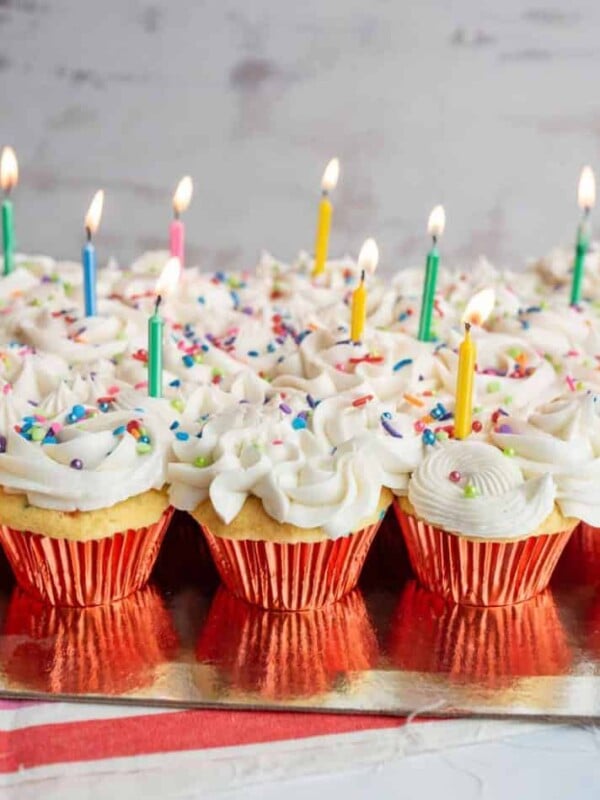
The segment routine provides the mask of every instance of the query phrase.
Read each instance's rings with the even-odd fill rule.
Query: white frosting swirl
[[[408,496],[418,517],[447,531],[475,538],[496,539],[513,539],[524,538],[534,533],[554,509],[555,487],[551,476],[547,474],[527,480],[515,462],[492,445],[476,441],[450,441],[433,449],[414,473],[409,483]],[[473,487],[472,496],[468,496],[467,486]]]
[[[155,423],[151,417],[140,417],[128,412],[118,412],[99,414],[93,409],[93,416],[70,424],[65,422],[65,417],[34,423],[46,432],[57,422],[59,427],[54,429],[52,444],[27,438],[13,428],[7,433],[6,453],[0,454],[0,485],[7,491],[25,493],[30,505],[64,511],[85,511],[109,507],[121,501],[151,489],[160,489],[164,485],[166,469],[166,450],[157,432]],[[142,452],[138,440],[125,428],[131,420],[137,420],[147,433],[150,444],[148,452]]]

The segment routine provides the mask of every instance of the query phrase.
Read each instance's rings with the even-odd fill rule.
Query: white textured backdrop
[[[383,264],[398,266],[421,259],[426,246],[424,228],[431,205],[445,203],[449,221],[443,247],[446,259],[455,262],[485,252],[498,263],[514,265],[560,241],[571,241],[577,217],[575,193],[579,169],[587,161],[600,167],[599,3],[588,0],[539,5],[522,1],[434,0],[303,0],[299,3],[270,0],[175,0],[159,3],[148,0],[0,0],[0,141],[16,146],[23,169],[17,197],[19,247],[64,256],[78,254],[82,216],[95,188],[107,188],[105,223],[98,241],[103,255],[127,259],[140,249],[164,244],[172,190],[180,175],[190,171],[196,181],[196,197],[187,218],[192,255],[210,267],[253,265],[261,246],[289,259],[301,246],[311,249],[320,175],[329,156],[340,155],[343,171],[335,202],[333,250],[354,252],[368,234],[380,240]]]

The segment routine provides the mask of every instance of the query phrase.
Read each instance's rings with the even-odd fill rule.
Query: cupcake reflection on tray
[[[394,667],[408,671],[445,674],[455,682],[474,682],[487,688],[505,688],[518,678],[563,675],[570,669],[572,657],[551,591],[547,590],[528,601],[510,606],[486,607],[461,606],[421,588],[413,579],[404,588],[393,618],[389,643],[389,656]]]
[[[203,691],[225,693],[229,695],[247,694],[258,695],[263,699],[282,701],[321,695],[333,690],[352,691],[353,672],[359,672],[375,667],[378,656],[377,640],[361,593],[357,589],[339,601],[322,609],[296,613],[267,611],[239,600],[222,587],[215,596],[205,625],[198,640],[196,651],[198,665],[197,676]],[[212,680],[206,682],[207,666]]]
[[[0,668],[12,689],[59,694],[90,694],[119,695],[140,690],[151,685],[160,666],[173,659],[177,651],[178,640],[169,615],[160,596],[153,587],[147,587],[125,599],[112,604],[90,608],[54,607],[40,602],[18,589],[14,591],[8,609],[0,642]]]

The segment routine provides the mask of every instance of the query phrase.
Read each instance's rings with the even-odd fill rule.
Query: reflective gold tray
[[[600,567],[588,553],[584,559],[575,541],[569,545],[550,589],[531,601],[510,607],[485,609],[454,606],[420,588],[411,576],[399,539],[378,534],[358,589],[341,602],[318,611],[293,613],[268,612],[249,606],[221,589],[199,532],[175,523],[168,532],[150,587],[125,600],[110,606],[82,610],[46,607],[15,588],[7,564],[0,565],[0,693],[3,697],[88,700],[164,705],[297,709],[390,714],[518,716],[600,718],[600,591],[593,586]]]

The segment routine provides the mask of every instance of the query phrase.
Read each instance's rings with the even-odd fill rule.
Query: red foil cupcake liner
[[[492,607],[479,607],[460,605],[424,589],[414,580],[406,584],[393,616],[390,635],[389,656],[395,667],[409,671],[444,674],[459,682],[468,680],[483,686],[498,688],[509,685],[514,678],[565,674],[570,668],[572,656],[551,590],[547,589],[532,599],[515,605]]]
[[[600,528],[580,522],[574,531],[572,536],[569,540],[559,563],[557,571],[559,578],[566,583],[587,584],[600,584]]]
[[[118,602],[91,608],[74,608],[50,606],[17,589],[12,596],[4,626],[0,652],[0,660],[4,673],[14,685],[30,690],[59,694],[102,694],[119,695],[152,685],[157,668],[174,657],[177,650],[177,637],[169,614],[155,588],[147,587]]]
[[[379,527],[379,522],[345,537],[313,543],[298,543],[290,544],[266,541],[234,540],[214,536],[206,527],[202,527],[222,582],[235,595],[250,603],[270,610],[291,611],[318,608],[336,601],[355,588],[369,548]]]
[[[421,585],[460,604],[479,606],[498,606],[521,602],[533,597],[547,587],[560,556],[573,530],[507,542],[472,540],[446,532],[402,511],[396,500],[394,505],[406,543],[412,568]]]
[[[128,596],[145,585],[156,560],[161,543],[173,512],[170,507],[155,524],[139,529],[132,529],[101,539],[83,542],[52,538],[35,533],[14,530],[6,526],[0,526],[0,540],[18,583],[24,591],[51,605],[80,607],[102,605]]]
[[[281,700],[312,696],[328,692],[341,681],[351,681],[351,673],[363,671],[374,667],[378,657],[378,643],[360,590],[355,590],[330,607],[298,613],[284,613],[265,610],[236,598],[227,589],[219,588],[197,643],[196,654],[199,663],[215,666],[221,680],[226,682],[230,690],[256,694],[270,700]]]

